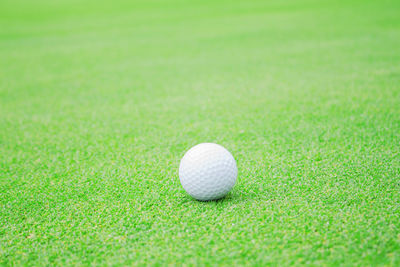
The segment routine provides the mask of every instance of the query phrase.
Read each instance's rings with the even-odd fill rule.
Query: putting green
[[[0,4],[0,265],[200,265],[333,265],[400,265],[400,1],[392,1],[126,1],[116,0],[101,4],[97,1],[24,1],[2,0]],[[189,148],[200,142],[219,143],[228,149],[237,160],[239,172],[237,184],[227,198],[212,202],[197,202],[187,195],[179,183],[178,174],[179,160]]]

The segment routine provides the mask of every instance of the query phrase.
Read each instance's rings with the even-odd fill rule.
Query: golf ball
[[[236,162],[230,152],[220,145],[212,143],[202,143],[193,147],[187,151],[181,160],[179,168],[179,175],[180,181],[183,187],[188,194],[197,199],[203,201],[219,199],[226,195],[232,188],[236,181],[238,172]]]

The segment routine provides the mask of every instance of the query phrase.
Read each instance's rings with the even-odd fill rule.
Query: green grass
[[[190,265],[341,265],[400,265],[400,1],[391,1],[148,1],[137,2],[116,0],[101,4],[96,1],[20,1],[2,0],[0,4],[0,265]],[[237,184],[227,198],[212,202],[198,202],[189,197],[180,185],[178,177],[179,160],[190,147],[201,142],[217,142],[231,151],[238,163],[239,175]]]

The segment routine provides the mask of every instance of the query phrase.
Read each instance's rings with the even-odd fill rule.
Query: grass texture
[[[0,265],[176,265],[199,266],[276,265],[353,266],[400,265],[400,1],[394,1],[128,1],[20,1],[2,0],[0,4]],[[237,160],[239,172],[238,181],[232,192],[223,200],[199,203],[188,196],[180,185],[178,175],[179,160],[190,147],[203,142],[214,142],[225,146]]]

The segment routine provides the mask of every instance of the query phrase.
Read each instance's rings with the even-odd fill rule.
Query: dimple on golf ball
[[[238,172],[236,162],[230,152],[220,145],[212,143],[202,143],[193,147],[187,151],[181,160],[179,168],[179,176],[181,184],[187,193],[196,199],[204,201],[211,200],[215,200],[224,197],[233,187],[236,181]]]

